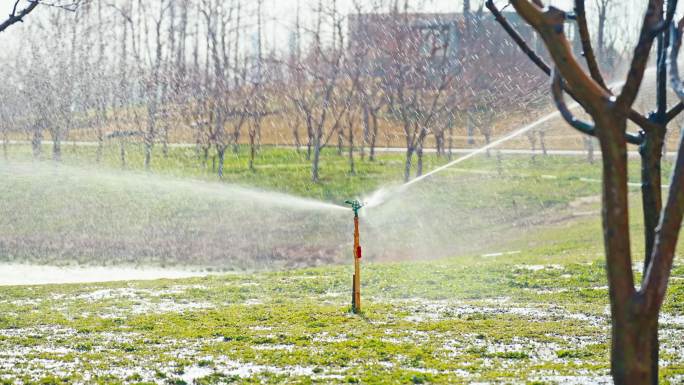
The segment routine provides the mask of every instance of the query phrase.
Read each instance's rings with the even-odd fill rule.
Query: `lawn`
[[[215,275],[202,278],[96,284],[5,287],[0,290],[0,378],[7,382],[70,383],[74,382],[199,384],[228,383],[471,383],[558,384],[609,383],[607,292],[596,219],[584,219],[549,227],[545,232],[532,235],[547,240],[547,245],[508,255],[452,257],[427,262],[363,263],[363,315],[349,314],[351,266],[330,266],[276,272]],[[684,335],[684,268],[678,260],[662,320],[662,383],[678,384],[684,379],[684,350],[680,343]],[[574,236],[572,240],[557,241],[562,233]]]
[[[29,158],[28,148],[12,147],[13,162],[0,167],[2,200],[0,222],[5,237],[35,234],[72,245],[74,239],[135,240],[147,245],[151,239],[211,239],[217,250],[202,242],[201,254],[234,249],[236,240],[228,231],[239,227],[263,248],[274,229],[318,229],[294,240],[307,245],[335,243],[316,252],[339,254],[316,267],[295,268],[257,259],[262,265],[199,278],[86,284],[0,287],[0,380],[9,383],[203,384],[244,383],[457,383],[566,384],[609,383],[609,329],[607,294],[597,202],[599,169],[580,158],[511,156],[500,162],[496,156],[472,159],[422,184],[362,217],[362,243],[369,254],[363,260],[362,288],[363,315],[349,313],[352,268],[349,259],[349,212],[311,216],[285,214],[270,207],[257,211],[265,202],[250,189],[256,204],[227,204],[245,194],[230,187],[234,183],[331,201],[365,194],[401,178],[402,155],[382,155],[376,163],[360,162],[359,176],[346,173],[346,160],[329,151],[324,156],[324,183],[311,184],[304,156],[288,149],[262,148],[256,172],[247,171],[245,155],[229,159],[226,178],[221,182],[197,164],[192,150],[174,148],[167,158],[155,157],[153,173],[116,173],[116,152],[108,150],[104,162],[109,167],[71,173],[70,167],[92,160],[92,148],[65,147],[64,166],[48,168],[21,161]],[[684,267],[678,258],[661,322],[661,376],[664,384],[684,382]],[[638,187],[632,186],[633,250],[642,248]],[[71,250],[51,259],[16,255],[13,261],[94,263]],[[207,234],[208,223],[197,220],[196,212],[232,220]],[[136,238],[150,216],[162,224],[152,232],[160,238]],[[129,252],[131,245],[121,243],[118,250],[105,242],[102,250]],[[96,263],[131,263],[101,254]],[[178,254],[184,251],[178,244],[163,245]],[[80,228],[88,229],[82,238],[69,238]],[[434,251],[430,258],[417,258],[420,250]],[[446,160],[427,158],[429,169]],[[79,250],[97,250],[94,243],[85,243]],[[169,253],[163,263],[182,262]],[[469,251],[455,248],[463,242],[473,246]],[[413,246],[404,256],[392,250]],[[140,170],[140,162],[131,160],[131,171]],[[10,243],[0,243],[7,258]],[[299,258],[311,251],[294,249]],[[16,172],[25,166],[36,174]],[[246,210],[255,221],[238,215]],[[197,266],[217,260],[196,260]],[[637,162],[629,165],[637,176]],[[306,257],[303,264],[317,265]]]
[[[115,153],[109,148],[101,166],[92,165],[94,147],[65,147],[63,165],[31,161],[28,146],[16,146],[10,163],[0,162],[0,221],[0,260],[58,264],[74,262],[90,264],[152,263],[166,265],[183,264],[209,266],[226,270],[312,266],[346,260],[349,238],[350,213],[339,208],[345,199],[360,197],[365,200],[381,186],[388,191],[385,204],[363,211],[364,245],[368,258],[389,260],[438,257],[500,251],[523,231],[559,217],[580,214],[576,203],[599,195],[599,168],[579,157],[511,155],[472,158],[406,189],[401,189],[402,154],[381,154],[376,161],[358,161],[358,175],[347,173],[347,159],[329,150],[323,156],[323,182],[310,182],[308,164],[303,154],[290,149],[263,147],[257,164],[265,164],[253,172],[248,170],[243,155],[230,158],[223,181],[199,165],[192,149],[172,148],[167,158],[156,156],[151,173],[141,171],[141,162],[132,162],[129,169],[121,171],[116,165]],[[430,154],[426,159],[426,171],[448,161]],[[321,206],[320,200],[339,206]]]

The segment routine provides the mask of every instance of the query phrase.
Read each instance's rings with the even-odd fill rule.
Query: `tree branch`
[[[486,6],[494,16],[496,20],[514,41],[518,46],[530,59],[537,66],[545,73],[550,76],[551,74],[551,69],[537,53],[529,47],[529,46],[518,32],[514,29],[496,6],[492,0],[487,0],[485,4]]]
[[[684,104],[683,102],[679,102],[679,103],[670,109],[666,114],[666,122],[670,122],[671,121],[675,118],[683,111],[684,111]]]
[[[519,15],[529,23],[541,36],[545,42],[546,46],[554,61],[558,65],[558,69],[580,104],[586,107],[601,105],[607,101],[612,96],[599,85],[595,80],[588,76],[579,64],[574,56],[569,42],[563,31],[566,17],[564,12],[554,7],[542,8],[531,3],[527,0],[511,0],[510,2],[515,8]]]
[[[680,48],[682,41],[682,32],[684,29],[684,18],[679,21],[678,26],[671,25],[671,45],[669,61],[670,67],[671,85],[673,90],[680,100],[680,101],[684,101],[684,85],[681,80],[677,63]]]
[[[640,294],[644,296],[644,305],[647,311],[654,311],[659,310],[665,296],[673,262],[675,250],[684,213],[684,137],[681,138],[679,145],[676,164],[672,174],[672,179],[669,190],[667,202],[662,212],[656,234],[654,249],[650,264],[648,268]]]
[[[626,111],[630,109],[636,98],[643,79],[653,41],[662,25],[663,9],[663,0],[650,0],[648,6],[644,19],[638,42],[634,52],[628,75],[621,93],[617,98],[616,105],[621,109]]]
[[[514,29],[496,6],[492,0],[487,0],[485,4],[490,11],[494,16],[496,20],[514,41],[523,52],[545,73],[550,76],[551,74],[551,69],[537,53],[533,51],[517,31]],[[656,124],[648,120],[643,114],[631,109],[628,115],[630,119],[645,131],[651,131],[656,128]],[[643,140],[640,135],[627,133],[628,142],[632,144],[640,144]],[[581,104],[577,97],[566,86],[565,91],[576,101]]]
[[[595,125],[581,120],[577,118],[571,113],[564,100],[563,95],[563,86],[559,71],[554,70],[552,77],[552,84],[551,88],[554,101],[563,119],[574,128],[583,133],[592,136],[596,136],[596,132]],[[628,143],[638,145],[643,142],[643,136],[626,132],[625,135],[625,139]]]
[[[0,24],[0,33],[12,25],[18,22],[23,22],[23,18],[35,9],[40,3],[39,1],[30,1],[28,6],[16,13],[16,8],[18,1],[15,4],[12,12],[4,22]]]
[[[584,56],[589,70],[592,77],[602,88],[609,92],[602,75],[591,43],[590,34],[588,29],[585,8],[585,0],[575,0],[575,14]]]
[[[582,121],[574,116],[569,109],[566,104],[563,97],[563,89],[562,80],[559,71],[555,67],[552,73],[552,78],[551,89],[554,102],[564,120],[574,128],[583,133],[591,136],[595,136],[596,132],[594,124]]]
[[[661,213],[659,224],[656,230],[655,242],[652,255],[651,262],[647,269],[640,295],[644,296],[644,304],[646,311],[654,311],[659,310],[663,302],[670,275],[679,234],[684,213],[684,137],[681,137],[679,145],[677,159],[672,175],[667,202]],[[677,62],[684,26],[684,17],[677,26],[671,25],[671,39],[672,43],[669,60],[671,77],[671,85],[680,100],[684,100],[684,88],[680,79]]]

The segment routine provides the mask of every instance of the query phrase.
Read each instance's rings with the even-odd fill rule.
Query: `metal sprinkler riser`
[[[344,203],[350,205],[354,213],[354,246],[353,250],[354,262],[354,270],[352,290],[352,311],[357,314],[361,312],[360,280],[360,260],[362,255],[359,237],[359,219],[358,212],[363,207],[363,203],[357,200],[348,200]]]

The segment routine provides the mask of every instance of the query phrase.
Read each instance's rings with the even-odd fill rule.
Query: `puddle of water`
[[[136,280],[170,279],[203,276],[211,274],[207,272],[177,269],[155,268],[113,267],[61,267],[45,265],[15,264],[0,264],[0,285],[31,285],[77,283],[87,283],[113,281]]]

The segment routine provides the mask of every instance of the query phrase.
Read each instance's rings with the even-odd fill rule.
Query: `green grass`
[[[401,153],[378,153],[375,161],[361,160],[356,153],[355,161],[356,174],[349,173],[349,162],[346,152],[340,157],[335,148],[325,148],[321,154],[320,183],[311,182],[311,163],[306,158],[305,148],[298,152],[288,148],[263,146],[256,156],[255,170],[249,170],[249,147],[241,146],[236,154],[229,150],[226,154],[223,182],[251,186],[334,202],[340,202],[351,197],[367,194],[386,184],[397,184],[403,181],[405,155]],[[600,168],[598,164],[590,165],[581,157],[545,157],[538,155],[534,160],[529,156],[503,155],[499,163],[493,151],[491,157],[479,156],[458,165],[460,170],[484,170],[510,176],[520,176],[525,183],[529,177],[539,177],[543,175],[553,175],[562,180],[572,180],[580,177],[596,179],[600,177]],[[167,157],[163,155],[159,145],[154,147],[150,171],[158,174],[214,180],[219,180],[216,174],[216,155],[212,149],[207,163],[203,163],[194,148],[184,148],[170,147]],[[70,165],[101,167],[112,169],[121,169],[118,145],[110,144],[104,147],[101,165],[96,165],[96,147],[72,145],[65,142],[62,148],[63,163]],[[143,171],[143,150],[141,144],[127,144],[127,170]],[[31,149],[29,145],[10,145],[9,156],[11,160],[32,160]],[[433,154],[425,154],[424,165],[426,172],[449,161],[444,157],[438,157]],[[629,162],[633,175],[632,182],[638,182],[639,162],[633,159]],[[50,145],[44,144],[42,158],[51,160]],[[664,175],[669,175],[670,163],[664,162]],[[577,183],[577,188],[587,187],[587,182]],[[510,189],[509,184],[501,184],[500,189]]]
[[[600,168],[579,158],[510,156],[499,166],[495,157],[479,157],[446,172],[430,186],[431,196],[421,195],[430,205],[412,207],[412,211],[429,207],[428,216],[453,205],[484,214],[489,206],[503,209],[496,215],[515,215],[540,209],[546,222],[531,226],[508,228],[500,247],[521,252],[490,257],[472,254],[449,258],[381,263],[363,260],[363,314],[349,313],[351,266],[345,264],[269,272],[228,274],[189,279],[89,284],[0,287],[0,381],[53,384],[80,382],[114,384],[331,383],[430,383],[567,384],[569,376],[585,384],[607,380],[609,345],[606,281],[599,220],[596,215],[563,217],[573,200],[598,194],[601,186],[578,178],[598,179]],[[347,162],[332,152],[324,153],[321,184],[310,183],[306,159],[290,149],[262,148],[255,173],[247,170],[245,154],[227,160],[225,181],[334,201],[361,194],[401,179],[402,155],[381,155],[376,163],[359,162],[359,175],[346,174]],[[678,384],[684,377],[684,356],[680,346],[684,333],[684,265],[677,259],[662,319],[662,384]],[[192,149],[172,149],[167,159],[156,153],[152,170],[158,174],[214,180],[210,171],[198,166]],[[94,148],[65,147],[64,163],[81,165],[92,161]],[[642,248],[638,194],[631,195],[634,255]],[[29,196],[18,179],[5,189],[5,208]],[[40,189],[62,211],[63,185]],[[30,159],[27,146],[12,147],[12,159]],[[117,168],[116,148],[109,148],[104,162],[108,167]],[[130,168],[141,169],[140,152],[131,151]],[[161,212],[173,206],[163,199],[153,206]],[[428,170],[446,161],[428,156]],[[588,201],[580,209],[598,211],[598,202]],[[57,221],[38,224],[53,229]],[[637,162],[630,164],[636,182]],[[481,169],[494,174],[470,174]],[[499,228],[492,225],[490,231],[498,235]],[[3,228],[22,229],[14,223]],[[410,218],[414,213],[409,210],[401,213]]]
[[[263,267],[262,261],[282,260],[286,266],[300,266],[318,258],[325,263],[339,261],[348,242],[348,217],[340,213],[322,211],[310,212],[298,210],[296,204],[277,206],[268,199],[257,199],[249,189],[247,202],[232,186],[238,184],[323,199],[339,204],[345,199],[365,195],[382,186],[400,183],[402,166],[401,154],[381,154],[376,162],[360,161],[358,175],[347,175],[347,159],[329,151],[324,154],[323,181],[312,184],[304,155],[290,149],[263,148],[258,161],[274,166],[248,171],[243,154],[229,161],[223,181],[199,166],[192,150],[172,148],[168,158],[155,156],[155,167],[149,175],[135,168],[122,173],[115,168],[115,148],[108,150],[102,166],[86,167],[94,157],[94,147],[65,146],[63,166],[45,163],[39,165],[29,162],[0,164],[0,193],[5,199],[0,202],[0,260],[31,260],[38,263],[125,263],[190,264],[233,269]],[[579,198],[598,195],[600,184],[579,179],[597,179],[598,167],[576,157],[552,157],[506,156],[500,161],[495,157],[480,156],[459,164],[414,185],[381,207],[367,210],[365,234],[373,239],[368,255],[388,258],[445,256],[498,248],[530,226],[542,225],[549,218],[573,214],[571,203]],[[30,160],[27,146],[13,147],[12,159]],[[426,171],[447,161],[430,154],[426,159]],[[283,264],[265,264],[278,269]]]
[[[363,263],[363,315],[349,314],[350,266],[331,266],[269,273],[219,275],[202,278],[79,285],[55,285],[28,287],[5,287],[0,290],[0,355],[8,364],[0,365],[1,378],[47,383],[91,382],[108,383],[178,383],[191,374],[195,383],[456,383],[483,382],[506,383],[564,383],[565,376],[587,378],[589,383],[608,375],[608,321],[605,314],[607,295],[603,261],[599,254],[594,220],[582,220],[534,234],[538,238],[554,241],[558,230],[583,236],[573,243],[559,242],[513,255],[497,257],[476,256],[384,264]],[[664,311],[669,318],[663,318],[663,383],[678,383],[684,370],[679,347],[684,327],[669,316],[682,314],[683,280],[674,280]],[[684,268],[678,263],[673,276],[684,277]]]
[[[227,151],[224,163],[224,182],[254,186],[269,190],[279,191],[329,201],[340,202],[351,197],[372,191],[379,186],[389,182],[401,181],[403,174],[403,154],[382,155],[374,162],[356,160],[356,174],[351,176],[347,157],[337,155],[336,149],[325,148],[322,154],[320,172],[320,183],[311,183],[311,167],[304,150],[297,152],[289,148],[263,147],[257,157],[254,171],[249,169],[249,147],[241,146],[238,153]],[[217,158],[212,150],[207,162],[203,163],[193,148],[169,148],[168,157],[163,155],[160,146],[155,146],[151,166],[151,172],[168,175],[216,180]],[[63,163],[73,165],[94,165],[96,148],[91,146],[73,146],[66,143],[63,148]],[[127,145],[127,170],[143,170],[143,154],[142,145]],[[103,153],[102,166],[115,169],[121,168],[119,157],[119,147],[115,145],[108,145]],[[28,160],[32,158],[29,145],[12,145],[10,149],[10,158]],[[427,157],[426,167],[445,161]],[[43,158],[50,159],[50,148],[45,145]]]

